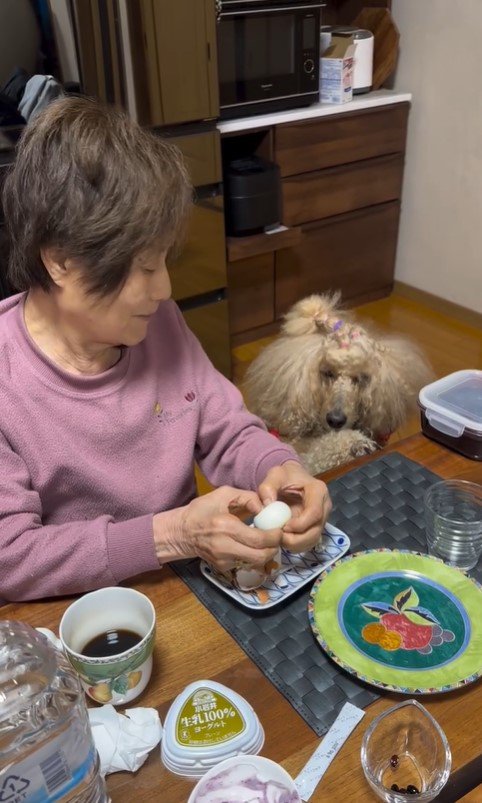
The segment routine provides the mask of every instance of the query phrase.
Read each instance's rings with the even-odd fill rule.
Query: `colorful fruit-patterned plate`
[[[317,640],[330,657],[343,668],[369,684],[393,691],[412,694],[428,694],[449,691],[474,681],[482,675],[482,588],[478,582],[461,571],[448,566],[438,559],[415,552],[382,549],[356,553],[336,562],[324,571],[313,586],[308,607],[309,619]]]
[[[319,542],[312,550],[301,553],[293,553],[283,549],[281,557],[282,566],[280,571],[275,578],[267,579],[260,588],[254,591],[242,591],[232,586],[223,575],[218,573],[202,560],[200,565],[201,571],[206,579],[245,608],[256,610],[271,608],[285,600],[320,574],[325,569],[344,555],[350,547],[350,540],[346,534],[332,525],[326,524]]]

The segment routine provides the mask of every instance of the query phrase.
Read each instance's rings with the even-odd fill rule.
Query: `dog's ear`
[[[281,336],[266,347],[252,363],[248,369],[243,387],[248,408],[262,419],[268,427],[278,430],[281,434],[291,437],[296,437],[311,431],[319,416],[321,385],[319,378],[319,366],[323,351],[323,338],[308,336],[294,338]]]
[[[364,403],[365,411],[365,427],[376,434],[390,434],[402,425],[411,411],[415,411],[419,390],[433,379],[433,372],[426,358],[418,347],[408,339],[397,337],[385,337],[374,342],[374,367]]]
[[[295,304],[287,313],[282,328],[283,333],[289,336],[298,336],[318,333],[327,334],[333,331],[337,323],[341,322],[339,309],[340,291],[332,294],[320,295],[313,295],[303,299]],[[343,313],[343,321],[348,317]]]

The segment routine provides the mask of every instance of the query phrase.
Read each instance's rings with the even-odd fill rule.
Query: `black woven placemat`
[[[200,572],[198,559],[173,564],[173,568],[182,579],[319,736],[326,733],[346,700],[363,708],[378,697],[374,690],[343,671],[328,658],[315,640],[308,621],[307,604],[312,583],[280,605],[264,612],[245,609],[207,581]],[[423,517],[423,494],[427,487],[440,478],[436,475],[398,453],[390,453],[352,471],[331,483],[329,487],[334,507],[329,521],[347,533],[351,541],[351,552],[381,547],[426,551]]]

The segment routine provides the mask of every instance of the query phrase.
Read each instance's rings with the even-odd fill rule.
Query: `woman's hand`
[[[240,562],[261,568],[275,557],[280,544],[282,533],[281,529],[262,531],[250,527],[242,522],[239,517],[253,516],[262,509],[262,504],[256,492],[238,490],[227,485],[193,500],[184,507],[154,515],[153,519],[156,554],[161,563],[180,558],[199,557],[223,572],[239,566]]]
[[[300,552],[313,548],[319,540],[321,531],[330,513],[332,506],[327,487],[323,482],[314,478],[298,463],[294,461],[288,461],[280,466],[275,467],[270,470],[258,489],[259,495],[264,505],[279,499],[287,502],[292,509],[293,517],[283,528],[283,535],[281,541],[282,546],[293,552]]]

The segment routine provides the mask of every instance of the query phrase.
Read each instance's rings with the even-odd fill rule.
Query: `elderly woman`
[[[53,103],[26,128],[4,190],[4,210],[11,243],[9,278],[21,293],[0,303],[0,597],[4,600],[21,600],[80,592],[117,583],[172,560],[199,556],[225,571],[242,562],[261,567],[273,557],[280,543],[296,552],[313,546],[331,506],[325,485],[304,472],[294,452],[266,432],[264,425],[244,408],[239,391],[215,370],[172,300],[166,258],[181,234],[191,204],[191,189],[179,152],[169,144],[142,129],[122,113],[89,100],[68,98]],[[287,492],[295,492],[291,521],[281,530],[263,532],[249,527],[240,519]],[[195,461],[217,490],[196,499]]]

